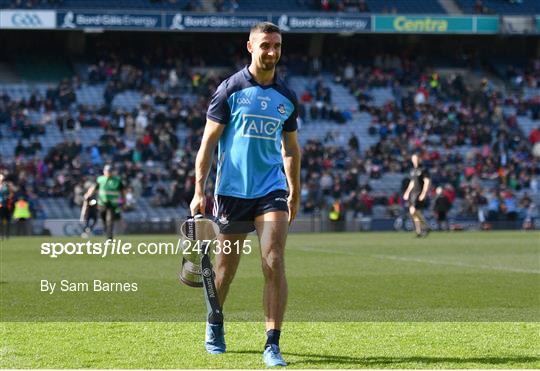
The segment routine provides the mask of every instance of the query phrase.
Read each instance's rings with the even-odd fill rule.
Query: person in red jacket
[[[534,145],[538,142],[540,142],[540,126],[531,131],[528,138],[530,143],[533,145]]]

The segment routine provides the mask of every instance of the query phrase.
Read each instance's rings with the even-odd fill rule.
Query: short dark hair
[[[271,22],[261,22],[256,24],[252,27],[250,31],[250,35],[255,32],[270,33],[276,33],[281,34],[281,29],[276,25]]]

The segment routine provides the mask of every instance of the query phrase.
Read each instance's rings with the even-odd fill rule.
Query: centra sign
[[[448,21],[444,19],[423,18],[417,19],[413,19],[403,16],[399,16],[395,18],[393,23],[394,29],[398,31],[417,32],[448,32]]]
[[[409,16],[402,15],[398,16],[375,16],[375,23],[374,32],[388,32],[393,33],[397,32],[410,33],[472,33],[476,32],[473,21],[473,17],[443,16]]]

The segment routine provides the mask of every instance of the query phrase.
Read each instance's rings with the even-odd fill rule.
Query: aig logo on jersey
[[[281,123],[281,120],[272,117],[259,115],[247,114],[243,114],[243,131],[242,136],[247,137],[271,140],[276,141],[276,134]]]

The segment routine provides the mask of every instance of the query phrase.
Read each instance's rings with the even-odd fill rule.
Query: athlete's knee
[[[234,278],[235,274],[235,269],[232,269],[226,266],[218,266],[214,269],[216,285],[228,287],[232,282]]]
[[[283,276],[285,271],[285,266],[284,257],[282,253],[276,250],[272,250],[266,254],[262,258],[262,267],[264,275],[266,279],[271,279],[277,276]]]

